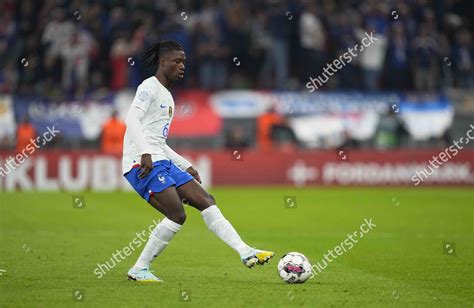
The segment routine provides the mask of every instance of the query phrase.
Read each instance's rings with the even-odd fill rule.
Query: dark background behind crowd
[[[446,87],[473,88],[474,50],[472,40],[473,0],[415,0],[393,1],[365,0],[282,1],[274,0],[240,1],[156,1],[136,0],[122,1],[2,0],[0,6],[0,92],[40,96],[56,99],[80,98],[85,95],[135,87],[145,78],[155,73],[143,64],[140,58],[145,48],[156,41],[166,39],[176,40],[182,44],[187,54],[187,70],[185,80],[178,87],[208,89],[243,88],[306,90],[305,86],[310,76],[317,77],[324,67],[359,42],[364,32],[374,31],[379,40],[334,76],[322,89],[405,90],[431,91]]]

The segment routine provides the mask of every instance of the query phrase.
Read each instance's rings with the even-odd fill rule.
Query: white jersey
[[[137,107],[144,111],[145,115],[141,121],[141,125],[143,129],[143,134],[146,141],[149,146],[153,162],[169,159],[166,152],[166,140],[174,114],[174,101],[171,94],[159,81],[154,75],[141,83],[138,87],[132,105]],[[129,129],[128,127],[124,136],[123,150],[122,169],[123,173],[127,172],[135,165],[140,163],[141,154],[139,149],[132,139]]]

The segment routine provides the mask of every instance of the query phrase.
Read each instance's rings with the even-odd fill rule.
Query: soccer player
[[[165,143],[174,114],[174,102],[169,89],[174,82],[184,77],[186,56],[181,45],[173,41],[161,41],[149,47],[143,57],[157,70],[155,75],[145,80],[139,85],[125,120],[127,127],[124,138],[123,157],[122,163],[123,174],[139,195],[165,216],[151,233],[148,241],[134,266],[128,271],[128,278],[136,281],[161,282],[162,280],[151,273],[149,269],[152,262],[166,247],[173,237],[181,228],[186,219],[186,215],[182,203],[183,198],[190,205],[200,211],[204,221],[210,230],[238,253],[245,266],[252,268],[255,264],[263,265],[274,256],[274,252],[258,250],[247,245],[217,207],[214,198],[202,188],[199,174],[188,161],[175,152]]]

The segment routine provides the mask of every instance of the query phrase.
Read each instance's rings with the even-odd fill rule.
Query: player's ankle
[[[240,256],[243,260],[243,258],[247,258],[253,255],[255,250],[255,249],[249,246],[247,246],[240,250]]]
[[[131,269],[135,271],[142,270],[146,270],[149,268],[147,267],[139,264],[135,264]]]

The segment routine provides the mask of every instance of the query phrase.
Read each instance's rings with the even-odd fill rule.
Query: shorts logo
[[[158,175],[158,179],[163,185],[165,182],[165,177],[163,176]]]
[[[138,96],[138,99],[143,102],[148,99],[149,95],[148,92],[145,91],[141,91]]]

